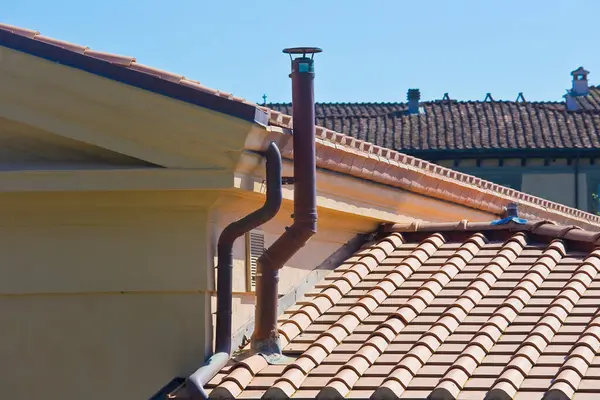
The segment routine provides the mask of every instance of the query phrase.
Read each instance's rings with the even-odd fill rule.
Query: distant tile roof
[[[448,223],[405,226],[358,252],[335,270],[314,291],[286,312],[280,322],[285,354],[296,359],[291,365],[268,365],[260,355],[252,355],[226,367],[208,385],[212,398],[281,398],[426,399],[542,399],[567,399],[588,400],[600,398],[600,251],[600,234],[544,222],[500,225],[462,222],[453,224]]]
[[[470,101],[442,100],[421,103],[423,113],[409,115],[406,103],[318,103],[316,107],[316,120],[318,125],[385,147],[404,152],[421,151],[557,149],[581,149],[600,148],[600,89],[594,86],[588,96],[576,97],[584,111],[567,112],[564,103],[556,102]],[[275,103],[267,106],[285,114],[292,114],[291,104]]]
[[[577,96],[576,101],[579,107],[583,110],[593,110],[600,111],[600,86],[591,86],[588,95],[584,96]]]

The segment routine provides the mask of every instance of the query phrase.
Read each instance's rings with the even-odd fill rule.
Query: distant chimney
[[[407,113],[410,114],[419,114],[419,110],[420,90],[418,89],[409,89],[407,93],[408,107]]]
[[[570,90],[563,96],[565,99],[567,111],[576,111],[580,108],[576,100],[576,97],[572,94],[572,90]]]
[[[572,78],[572,84],[571,95],[576,96],[583,96],[588,95],[589,91],[588,81],[587,77],[590,72],[586,70],[582,67],[579,68],[571,72]]]
[[[519,217],[518,212],[518,206],[516,203],[512,202],[506,206],[506,213],[507,217],[513,218],[515,217]]]

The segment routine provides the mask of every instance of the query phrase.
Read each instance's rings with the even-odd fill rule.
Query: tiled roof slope
[[[510,189],[476,177],[449,169],[402,153],[319,126],[316,130],[317,142],[317,167],[329,170],[403,189],[489,212],[500,214],[504,206],[510,202],[517,202],[528,218],[549,219],[563,223],[573,223],[596,230],[600,224],[600,217],[589,213]],[[85,46],[59,40],[42,35],[37,31],[0,23],[0,46],[3,32],[6,36],[15,35],[43,45],[88,57],[102,63],[134,72],[144,77],[150,75],[178,88],[183,87],[212,95],[224,101],[238,105],[249,105],[266,113],[269,125],[291,130],[293,123],[291,116],[253,103],[231,94],[206,87],[198,82],[177,74],[140,64],[132,57],[92,50]],[[283,157],[290,158],[293,153],[290,145],[285,146],[286,138],[272,129],[269,140],[275,140],[281,145]]]
[[[600,86],[593,86],[589,88],[589,93],[585,96],[580,96],[574,97],[579,107],[583,110],[593,110],[600,111]]]
[[[554,102],[468,101],[441,100],[421,103],[423,113],[409,116],[406,103],[321,103],[316,106],[316,124],[378,145],[402,151],[465,150],[579,149],[600,148],[600,89],[590,90],[590,95],[576,98],[589,111],[567,112],[564,103]],[[291,114],[291,104],[270,104],[267,106],[285,114]]]
[[[268,365],[260,355],[252,355],[223,369],[208,385],[211,398],[243,398],[392,399],[396,398],[441,400],[456,399],[504,400],[555,399],[591,400],[600,398],[600,247],[600,234],[544,222],[498,225],[462,222],[455,224],[447,223],[400,227],[377,242],[365,247],[331,273],[315,290],[286,312],[279,325],[285,354],[296,359],[289,365]]]

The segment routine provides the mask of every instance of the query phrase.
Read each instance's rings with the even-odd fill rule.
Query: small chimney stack
[[[570,90],[564,95],[567,111],[575,111],[579,110],[579,106],[576,99],[576,96],[572,94],[572,90]]]
[[[420,90],[418,89],[408,89],[407,96],[408,104],[408,108],[407,113],[412,115],[413,114],[418,114],[420,113],[419,108],[419,103],[421,95],[420,94]]]
[[[572,78],[572,84],[571,95],[576,96],[583,96],[588,95],[589,91],[588,79],[587,78],[589,72],[582,67],[580,67],[575,70],[571,72]]]
[[[516,203],[512,202],[506,206],[506,213],[507,217],[512,218],[517,218],[519,217],[518,212],[518,206]]]

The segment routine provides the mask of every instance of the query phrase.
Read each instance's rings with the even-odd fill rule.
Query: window
[[[256,290],[256,270],[258,258],[263,254],[265,245],[264,242],[264,232],[257,230],[246,233],[246,281],[247,291],[252,292]]]

